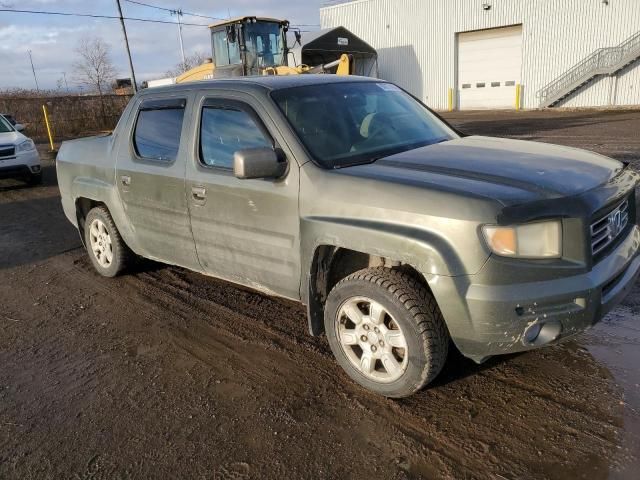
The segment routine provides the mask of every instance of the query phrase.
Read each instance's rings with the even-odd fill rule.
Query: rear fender
[[[139,251],[135,234],[122,206],[121,201],[116,188],[111,183],[91,177],[76,177],[72,184],[72,193],[75,225],[80,229],[80,225],[78,224],[76,206],[79,199],[84,198],[100,203],[104,204],[107,208],[121,236],[129,248],[135,252]]]

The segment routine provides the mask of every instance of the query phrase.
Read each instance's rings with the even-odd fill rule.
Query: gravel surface
[[[496,358],[479,366],[454,352],[434,386],[408,399],[395,401],[373,396],[352,383],[334,362],[324,337],[309,337],[303,307],[178,268],[146,263],[127,276],[108,280],[95,274],[76,234],[62,213],[52,160],[45,160],[45,186],[30,188],[9,180],[0,181],[0,479],[192,479],[305,478],[405,479],[638,478],[640,446],[640,284],[621,306],[590,331],[565,344],[525,354]],[[535,140],[587,148],[628,162],[640,158],[640,111],[606,112],[478,112],[447,114],[449,119],[465,132]]]

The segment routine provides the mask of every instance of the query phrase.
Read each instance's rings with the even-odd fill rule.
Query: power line
[[[176,9],[167,8],[138,1],[139,0],[124,0],[125,2],[159,10],[165,11],[171,13],[175,13]],[[187,12],[181,9],[182,15],[192,16],[223,21],[229,19],[222,18]],[[319,24],[292,24],[292,26],[297,27],[319,27]]]
[[[172,11],[171,9],[157,6],[133,0],[123,0],[127,3],[135,4],[138,5],[150,8],[152,8],[169,12]]]
[[[167,8],[142,2],[135,0],[124,0],[125,2],[151,8],[168,12],[175,12],[176,9]],[[209,19],[218,20],[226,20],[225,18],[210,16],[182,11],[183,15],[191,16]]]
[[[65,12],[40,11],[32,10],[26,10],[10,9],[2,8],[0,12],[14,13],[33,14],[60,16],[81,17],[103,19],[111,19],[120,20],[120,17],[116,16],[92,14],[71,13]],[[124,20],[151,23],[168,24],[175,25],[179,24],[176,22],[130,17],[123,17]],[[182,23],[183,26],[187,26],[208,27],[208,25],[191,23]]]
[[[58,16],[79,17],[101,19],[120,20],[119,16],[93,14],[89,14],[49,11],[27,10],[0,8],[0,12],[27,14],[32,14]],[[123,17],[124,20],[148,23],[168,24],[173,25],[178,25],[178,22],[132,17]],[[208,27],[209,25],[204,24],[186,23],[182,23],[182,26],[201,27]],[[292,24],[291,26],[295,28],[300,27],[315,27],[320,25],[304,24]],[[204,17],[207,18],[217,18],[215,17]],[[219,19],[223,21],[227,19]]]

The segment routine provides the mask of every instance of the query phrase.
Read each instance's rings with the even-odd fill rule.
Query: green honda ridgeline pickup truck
[[[491,356],[546,346],[591,327],[619,302],[636,281],[640,266],[640,231],[636,223],[635,187],[639,176],[619,161],[581,150],[539,143],[462,135],[393,83],[354,77],[301,75],[220,80],[145,90],[132,98],[113,134],[65,142],[59,152],[57,170],[64,212],[80,233],[96,271],[105,276],[119,275],[137,255],[179,266],[306,304],[311,334],[325,333],[337,361],[358,384],[388,397],[406,397],[430,383],[444,367],[451,340],[462,354],[480,363]]]

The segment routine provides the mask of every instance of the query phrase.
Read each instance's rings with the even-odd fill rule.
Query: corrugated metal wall
[[[350,3],[322,8],[320,14],[322,27],[344,26],[379,50],[380,77],[399,83],[437,110],[447,108],[448,88],[456,88],[456,34],[461,32],[523,24],[523,64],[522,79],[524,108],[536,108],[540,104],[535,94],[538,90],[598,48],[614,46],[640,30],[640,0],[608,0],[608,5],[601,0],[357,0]],[[561,106],[595,106],[640,104],[640,62],[636,62],[633,66],[615,77],[602,77],[563,102]],[[482,8],[486,2],[493,7],[487,11]]]

